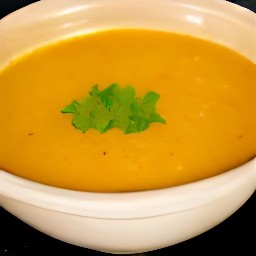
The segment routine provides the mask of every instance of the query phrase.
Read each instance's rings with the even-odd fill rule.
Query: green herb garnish
[[[159,99],[160,95],[152,91],[148,92],[143,98],[136,97],[135,89],[129,85],[123,88],[122,88],[117,84],[112,84],[104,90],[99,91],[98,86],[94,85],[91,89],[88,96],[79,101],[75,100],[60,111],[63,113],[69,113],[73,114],[72,126],[84,132],[91,128],[96,129],[103,133],[115,127],[121,129],[126,134],[140,132],[149,128],[151,123],[156,122],[164,124],[167,122],[156,112],[156,103]]]

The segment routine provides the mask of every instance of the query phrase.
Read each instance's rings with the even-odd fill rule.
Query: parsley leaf
[[[119,128],[126,134],[140,132],[149,128],[151,123],[156,122],[166,124],[166,122],[156,111],[156,104],[160,97],[160,95],[152,91],[148,92],[143,98],[137,98],[134,87],[130,85],[122,88],[117,84],[111,84],[110,86],[99,92],[98,86],[94,85],[91,89],[88,96],[79,101],[75,100],[61,110],[62,113],[69,113],[73,115],[72,125],[83,132],[85,132],[90,128],[99,130],[102,134],[110,129],[115,128]]]

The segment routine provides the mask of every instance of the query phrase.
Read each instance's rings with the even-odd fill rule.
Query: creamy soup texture
[[[135,29],[121,29],[98,32],[68,39],[44,46],[17,58],[0,72],[0,168],[9,172],[41,183],[74,190],[108,192],[139,191],[174,186],[213,176],[245,163],[256,155],[256,65],[232,50],[210,42],[188,36],[166,32]],[[157,105],[157,112],[166,119],[167,124],[152,123],[149,129],[140,133],[124,134],[121,130],[114,128],[105,133],[92,129],[84,133],[71,125],[72,115],[62,114],[60,110],[73,100],[82,98],[95,83],[102,89],[113,83],[117,83],[121,86],[133,85],[138,96],[142,96],[149,91],[154,91],[161,95]]]

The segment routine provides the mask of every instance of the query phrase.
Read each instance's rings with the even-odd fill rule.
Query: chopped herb
[[[60,111],[63,113],[68,113],[73,114],[72,126],[84,132],[91,128],[96,129],[103,133],[113,128],[119,128],[126,134],[140,132],[149,128],[151,123],[156,122],[164,124],[167,122],[156,112],[156,104],[160,97],[160,95],[152,91],[148,92],[143,98],[137,98],[134,87],[130,85],[122,88],[117,84],[112,84],[100,92],[97,85],[94,85],[91,89],[88,96],[79,101],[75,100]]]

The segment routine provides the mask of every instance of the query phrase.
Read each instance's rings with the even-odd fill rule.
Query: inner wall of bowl
[[[54,0],[45,0],[37,2],[10,15],[0,21],[0,68],[6,66],[14,58],[39,46],[61,39],[77,35],[94,32],[100,30],[119,28],[142,28],[164,30],[187,34],[206,39],[222,44],[239,52],[256,63],[255,34],[255,20],[254,13],[248,10],[234,5],[221,0],[165,0],[131,0],[127,1],[111,0],[99,1],[101,0],[64,0],[60,1]]]

